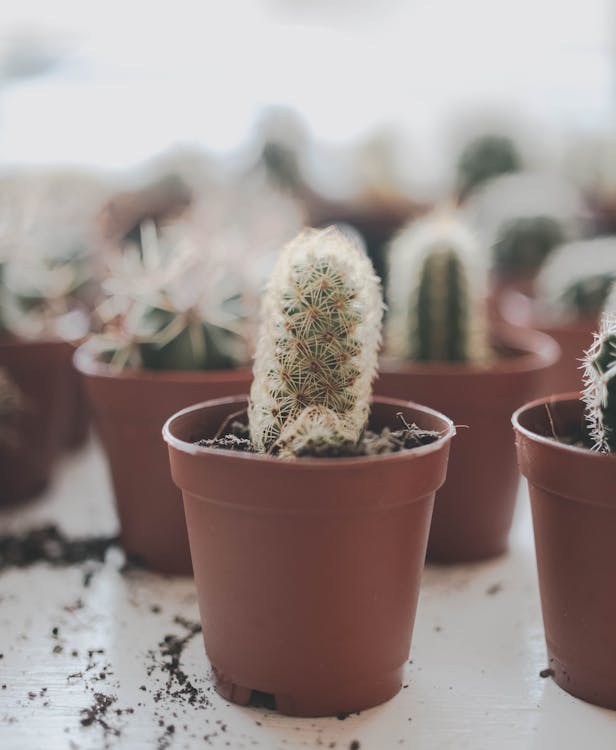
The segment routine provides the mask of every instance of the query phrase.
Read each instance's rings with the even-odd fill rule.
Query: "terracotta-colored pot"
[[[228,700],[247,705],[254,690],[269,693],[282,713],[300,716],[330,715],[362,709],[385,701],[400,691],[403,666],[408,657],[435,489],[444,482],[450,441],[455,431],[448,418],[418,405],[382,399],[374,400],[370,424],[376,429],[397,424],[396,413],[401,411],[409,421],[443,433],[436,443],[400,453],[376,457],[284,460],[275,457],[196,447],[193,440],[214,435],[229,414],[246,407],[246,397],[200,403],[173,416],[164,427],[174,481],[182,488],[206,649],[217,679],[216,690]]]
[[[519,479],[510,427],[510,414],[522,403],[541,394],[541,379],[558,358],[558,348],[552,340],[540,333],[514,329],[505,331],[501,329],[498,344],[508,353],[486,367],[461,363],[401,363],[383,361],[374,390],[376,394],[422,402],[447,414],[461,427],[451,454],[447,481],[437,495],[428,545],[428,559],[435,562],[451,563],[484,559],[503,554],[507,549]]]
[[[552,429],[560,437],[577,436],[584,421],[583,405],[574,393],[530,403],[512,415],[520,469],[528,481],[532,509],[540,592],[550,669],[556,682],[566,691],[588,702],[616,710],[616,598],[614,594],[616,573],[616,455],[605,455],[551,439]]]
[[[549,372],[545,381],[545,395],[574,391],[579,391],[583,388],[580,362],[584,352],[589,349],[593,341],[593,332],[598,330],[599,322],[597,317],[582,318],[558,324],[547,320],[536,310],[535,301],[526,295],[509,290],[501,299],[502,317],[510,324],[538,330],[552,337],[558,344],[561,350],[560,360]]]
[[[179,492],[171,480],[166,447],[161,436],[162,425],[171,414],[195,401],[227,395],[248,389],[253,376],[250,369],[204,372],[128,370],[120,371],[96,360],[85,344],[75,352],[75,365],[83,375],[87,393],[109,466],[120,524],[122,544],[127,554],[139,559],[148,567],[163,573],[189,575],[192,570],[184,515],[181,505]]]
[[[70,451],[76,450],[83,446],[88,438],[90,426],[89,407],[82,377],[73,364],[73,355],[78,344],[64,341],[65,354],[64,396],[65,402],[64,430],[63,441],[64,447]]]
[[[12,423],[10,440],[0,442],[0,506],[29,498],[43,491],[50,478],[54,461],[62,446],[63,396],[65,365],[65,344],[61,341],[29,341],[6,336],[0,337],[0,368],[5,369],[21,393],[22,403],[16,416]]]

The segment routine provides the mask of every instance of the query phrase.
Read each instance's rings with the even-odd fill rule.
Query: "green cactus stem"
[[[485,302],[485,272],[479,264],[480,254],[474,236],[454,213],[445,212],[432,215],[413,223],[397,236],[390,247],[389,260],[390,265],[388,295],[390,310],[387,331],[388,353],[399,359],[419,361],[475,362],[486,360],[489,356]]]
[[[457,174],[458,194],[463,199],[479,185],[496,176],[521,170],[522,166],[522,160],[512,139],[504,135],[485,134],[469,142],[462,151],[459,157],[457,167]]]
[[[254,375],[249,408],[250,437],[258,450],[263,452],[279,450],[282,438],[286,454],[294,454],[295,434],[304,442],[311,439],[333,443],[347,440],[358,441],[368,419],[372,380],[376,373],[383,307],[380,284],[369,261],[352,241],[334,226],[323,230],[306,230],[284,248],[271,277],[262,307],[262,320],[254,366]]]

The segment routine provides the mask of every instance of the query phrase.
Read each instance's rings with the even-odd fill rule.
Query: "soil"
[[[97,536],[69,539],[54,524],[17,534],[0,535],[0,572],[11,567],[25,568],[43,561],[53,566],[64,566],[75,565],[90,561],[104,562],[107,550],[119,544],[119,538],[115,536]],[[84,581],[84,587],[88,584]]]
[[[401,429],[393,430],[386,427],[379,433],[366,430],[357,444],[349,441],[336,445],[328,445],[321,443],[307,443],[303,450],[296,457],[335,458],[369,456],[394,453],[432,443],[440,437],[440,432],[422,429],[415,424],[407,424],[400,413],[399,417],[404,425]],[[230,432],[224,436],[196,441],[197,445],[211,448],[254,453],[258,452],[250,440],[248,426],[240,422],[233,422],[230,427]]]

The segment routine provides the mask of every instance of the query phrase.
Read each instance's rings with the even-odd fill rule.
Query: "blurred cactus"
[[[593,344],[583,360],[585,389],[582,396],[586,406],[586,418],[591,439],[593,440],[593,449],[606,453],[616,451],[616,316],[607,314],[603,316],[599,332],[595,336]]]
[[[464,210],[470,222],[476,229],[483,244],[491,249],[493,269],[497,275],[507,278],[518,276],[533,276],[550,253],[560,244],[578,239],[582,234],[587,217],[581,196],[575,188],[557,177],[546,174],[520,172],[495,178],[473,193],[465,205]]]
[[[488,341],[485,303],[486,293],[486,276],[475,237],[466,225],[453,213],[439,212],[412,223],[394,238],[389,250],[389,279],[388,294],[390,313],[387,322],[387,350],[390,355],[399,359],[419,361],[480,362],[489,358],[490,352]]]
[[[609,291],[616,278],[616,237],[603,237],[563,245],[550,256],[540,270],[535,282],[537,302],[544,315],[555,320],[566,320],[598,316],[606,300]]]
[[[24,409],[24,401],[23,394],[6,369],[0,367],[0,447],[10,447],[14,446],[17,438],[15,428],[15,421],[17,416]]]
[[[112,259],[110,273],[103,286],[109,298],[96,310],[104,323],[104,331],[93,338],[92,345],[106,361],[117,367],[138,367],[161,370],[206,370],[231,368],[247,357],[240,329],[241,306],[239,285],[223,256],[204,253],[192,240],[187,225],[179,222],[159,229],[152,220],[142,223],[140,243],[128,243],[119,255]]]
[[[520,171],[522,167],[522,160],[512,139],[506,136],[491,134],[485,134],[474,139],[465,146],[460,154],[457,165],[457,187],[459,198],[464,199],[479,185],[499,175]]]
[[[352,241],[335,227],[322,230],[306,230],[285,247],[272,274],[262,306],[262,320],[254,366],[254,377],[249,406],[250,437],[259,451],[268,452],[282,449],[283,455],[295,455],[306,443],[335,445],[358,441],[367,421],[370,406],[371,384],[376,372],[383,306],[380,284],[369,261]]]

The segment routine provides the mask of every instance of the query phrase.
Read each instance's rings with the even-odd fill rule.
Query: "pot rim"
[[[425,362],[407,361],[386,357],[381,358],[379,372],[391,374],[416,374],[458,377],[462,376],[507,376],[518,373],[525,373],[550,367],[558,361],[561,352],[560,347],[554,339],[544,332],[507,325],[496,327],[494,331],[496,341],[517,351],[511,357],[500,357],[493,361],[482,364],[463,362]]]
[[[520,417],[525,413],[540,406],[573,401],[583,406],[579,393],[569,392],[536,399],[521,406],[512,414],[511,420],[514,430],[520,433],[531,441],[548,447],[553,450],[572,455],[585,456],[588,460],[609,461],[616,462],[616,453],[602,453],[577,446],[559,442],[549,437],[537,433],[524,426],[520,422]]]
[[[219,378],[223,375],[226,380],[237,380],[238,384],[244,381],[250,365],[245,365],[227,369],[209,370],[157,370],[142,368],[129,368],[119,369],[99,360],[88,341],[77,347],[73,355],[73,363],[76,369],[84,376],[111,380],[134,381],[173,381],[178,383],[197,382],[213,377]]]
[[[303,457],[299,459],[282,459],[272,455],[234,451],[228,451],[201,446],[183,441],[172,434],[172,423],[186,414],[225,404],[247,404],[249,399],[248,393],[208,400],[186,407],[168,418],[162,429],[163,439],[168,445],[181,452],[189,455],[214,457],[219,460],[237,459],[280,466],[284,465],[286,469],[310,466],[321,469],[333,469],[361,464],[375,464],[385,462],[397,462],[407,460],[412,457],[419,457],[440,449],[456,435],[456,429],[452,420],[435,409],[412,402],[380,396],[372,397],[371,402],[414,409],[436,417],[445,423],[446,431],[433,443],[394,453],[370,456],[323,458]]]

